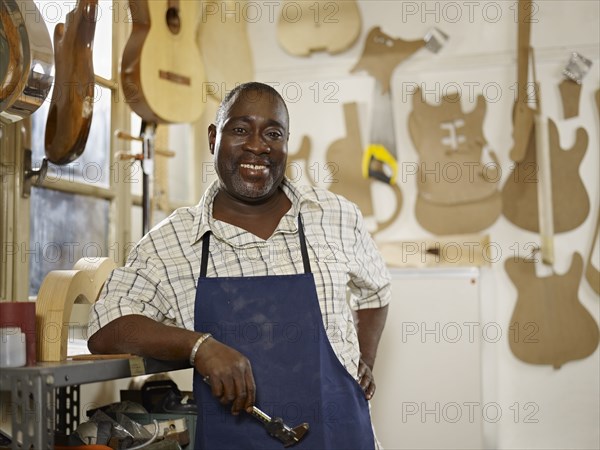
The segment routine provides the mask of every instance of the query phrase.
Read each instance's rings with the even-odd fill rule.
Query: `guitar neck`
[[[517,102],[527,103],[527,87],[529,72],[529,59],[530,47],[531,25],[531,16],[532,0],[519,0],[518,7],[518,21],[517,66]]]
[[[551,265],[554,261],[554,244],[553,240],[554,230],[553,204],[552,193],[552,179],[549,142],[548,125],[548,119],[543,113],[539,85],[536,80],[535,88],[537,103],[537,107],[534,118],[535,122],[535,134],[536,150],[538,190],[538,215],[541,244],[541,251],[542,261],[546,264]]]

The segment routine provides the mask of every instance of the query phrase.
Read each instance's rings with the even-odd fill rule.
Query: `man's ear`
[[[208,137],[209,149],[211,154],[214,154],[214,150],[216,139],[216,131],[217,133],[216,127],[214,124],[210,124],[208,128]]]

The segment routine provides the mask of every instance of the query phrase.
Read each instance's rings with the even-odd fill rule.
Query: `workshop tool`
[[[382,79],[380,72],[374,72],[375,84],[373,93],[371,129],[369,144],[363,154],[362,169],[363,177],[372,178],[395,186],[398,173],[398,156],[396,147],[391,85],[391,71],[389,75],[390,79]],[[430,29],[422,40],[410,41],[405,41],[401,39],[393,39],[383,33],[373,34],[372,39],[378,46],[396,49],[388,57],[394,60],[396,66],[424,46],[433,53],[439,52],[443,45],[449,38],[447,34],[437,28]],[[385,51],[376,49],[379,47],[370,47],[375,51]]]
[[[293,428],[290,427],[283,422],[283,419],[278,417],[272,418],[257,407],[253,405],[250,415],[260,421],[264,426],[268,434],[283,443],[286,448],[294,445],[300,442],[305,436],[309,429],[309,424],[305,422]],[[202,379],[203,381],[210,386],[210,381],[208,375]]]

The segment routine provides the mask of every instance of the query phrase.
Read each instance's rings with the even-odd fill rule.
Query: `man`
[[[307,422],[311,429],[297,447],[309,449],[375,449],[367,401],[376,392],[372,371],[390,296],[389,275],[355,205],[323,189],[297,189],[285,177],[290,118],[284,101],[272,87],[259,83],[249,83],[236,87],[223,101],[207,134],[218,177],[195,207],[181,208],[150,231],[133,250],[125,267],[114,270],[91,314],[89,348],[94,353],[130,353],[166,360],[189,360],[195,368],[194,391],[199,413],[195,449],[280,449],[282,444],[267,435],[259,422],[241,411],[250,412],[254,404],[288,424]]]

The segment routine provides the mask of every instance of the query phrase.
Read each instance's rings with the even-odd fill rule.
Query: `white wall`
[[[279,47],[276,37],[276,20],[270,20],[268,7],[263,4],[261,20],[248,25],[258,80],[278,83],[288,101],[291,117],[290,153],[295,152],[303,135],[309,135],[313,142],[312,161],[318,163],[312,170],[324,170],[326,148],[334,140],[345,136],[342,103],[359,102],[363,145],[367,137],[372,79],[365,73],[349,74],[361,53],[366,32],[376,24],[392,36],[410,40],[422,38],[430,27],[437,26],[451,36],[450,40],[437,56],[422,49],[394,71],[396,139],[401,162],[418,162],[415,149],[408,135],[407,120],[411,105],[407,89],[414,83],[430,91],[427,102],[458,85],[463,93],[462,104],[467,111],[475,107],[469,98],[469,85],[475,94],[483,93],[488,102],[483,134],[499,157],[503,171],[501,186],[509,175],[511,162],[508,153],[512,145],[512,126],[511,115],[516,77],[516,1],[478,2],[402,2],[372,0],[359,3],[363,21],[361,37],[349,50],[338,55],[316,54],[308,58],[291,57]],[[568,363],[558,370],[548,366],[528,365],[515,358],[509,349],[507,337],[497,342],[483,342],[483,397],[485,402],[497,402],[504,416],[496,422],[484,421],[487,448],[599,448],[599,365],[598,350],[588,359]],[[536,50],[537,74],[541,83],[545,112],[558,124],[562,146],[568,148],[574,142],[574,130],[582,125],[588,133],[590,142],[580,169],[591,203],[590,213],[585,223],[575,230],[556,236],[556,273],[565,273],[576,250],[587,257],[597,214],[599,194],[599,126],[592,95],[600,85],[599,36],[600,3],[592,1],[539,1],[534,3],[532,43]],[[495,322],[506,335],[517,292],[504,270],[503,262],[506,257],[528,252],[527,242],[539,243],[537,235],[521,230],[501,217],[486,231],[502,251],[482,282],[481,323]],[[578,51],[593,61],[593,67],[584,80],[579,117],[564,121],[557,87],[571,51]],[[380,241],[402,240],[428,236],[413,215],[416,192],[414,177],[407,176],[400,182],[404,200],[402,214],[392,227],[377,236]],[[579,289],[579,299],[599,322],[599,299],[583,279]],[[373,191],[377,218],[385,218],[393,197],[385,186]],[[281,11],[278,2],[272,2],[276,15]],[[320,176],[319,185],[328,186],[324,176]]]

